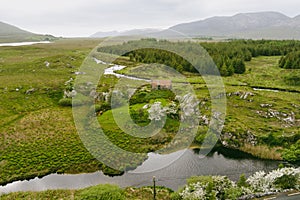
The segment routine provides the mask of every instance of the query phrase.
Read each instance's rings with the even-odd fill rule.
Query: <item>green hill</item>
[[[42,41],[51,40],[55,39],[55,37],[51,35],[45,35],[35,34],[21,29],[17,27],[6,23],[0,22],[0,43],[11,42],[16,42],[35,41]]]

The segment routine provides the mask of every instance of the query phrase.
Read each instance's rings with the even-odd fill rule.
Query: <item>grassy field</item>
[[[64,83],[72,77],[75,78],[74,72],[79,68],[83,60],[88,54],[100,41],[98,40],[61,40],[51,44],[43,44],[31,46],[15,47],[1,47],[0,56],[0,95],[1,97],[0,106],[0,183],[2,184],[16,180],[31,178],[44,175],[55,172],[65,172],[74,173],[86,171],[94,171],[100,168],[101,164],[92,157],[83,146],[76,132],[72,116],[72,110],[69,108],[64,108],[58,105],[58,101],[63,95]],[[46,62],[51,64],[47,67]]]
[[[0,58],[0,184],[41,176],[51,173],[77,173],[94,171],[105,168],[101,163],[92,157],[82,144],[74,125],[71,108],[58,106],[58,101],[63,97],[64,83],[70,79],[76,77],[74,73],[88,54],[100,41],[96,40],[59,40],[51,44],[41,44],[32,46],[14,47],[1,47]],[[300,87],[293,77],[300,76],[300,70],[288,70],[280,69],[277,65],[279,57],[258,57],[247,63],[247,72],[242,75],[236,75],[224,78],[227,96],[227,113],[223,139],[229,147],[237,148],[263,158],[281,159],[281,150],[296,142],[299,138],[300,114],[299,109]],[[111,110],[98,117],[110,137],[116,144],[125,149],[146,152],[155,150],[171,139],[172,135],[165,134],[160,138],[155,138],[149,142],[144,140],[125,136],[121,137],[122,133],[116,126],[112,118]],[[200,77],[193,74],[186,74],[200,100],[206,103],[201,110],[208,118],[211,114],[208,110],[210,104],[208,91]],[[116,80],[107,77],[102,84],[106,87],[98,89],[103,91],[108,90]],[[269,88],[292,91],[288,92],[253,91],[252,87]],[[198,134],[205,134],[206,130],[205,126],[201,126]],[[128,64],[128,60],[124,59],[119,61]],[[169,121],[172,126],[177,122]],[[142,105],[136,105],[136,111]],[[249,146],[252,141],[256,144]],[[72,195],[68,191],[65,195]],[[243,98],[247,92],[247,98]],[[129,63],[132,66],[136,64]]]
[[[291,91],[296,91],[300,92],[300,83],[296,81],[292,81],[294,77],[300,77],[300,71],[293,69],[283,69],[278,67],[278,64],[280,57],[275,56],[265,57],[257,57],[252,59],[251,62],[247,62],[247,70],[245,74],[239,75],[235,75],[232,77],[226,77],[224,81],[226,85],[246,85],[252,87],[272,88],[275,89]]]

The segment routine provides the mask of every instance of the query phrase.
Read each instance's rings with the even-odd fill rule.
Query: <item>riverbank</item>
[[[158,200],[177,200],[202,199],[212,198],[218,200],[228,199],[229,200],[235,200],[239,199],[243,200],[248,199],[254,199],[266,196],[275,195],[281,192],[288,192],[293,195],[298,194],[300,177],[300,168],[280,168],[267,173],[261,172],[257,172],[246,178],[243,174],[236,183],[225,176],[195,176],[187,179],[185,186],[175,192],[171,189],[159,186],[133,187],[120,188],[119,186],[113,185],[99,185],[77,190],[49,190],[41,192],[22,192],[6,194],[0,194],[1,199],[5,200],[8,199],[50,199],[100,199],[125,200],[138,199],[149,200],[154,198]],[[156,176],[152,180],[157,181]]]
[[[100,199],[123,200],[131,200],[135,199],[152,200],[153,198],[153,189],[151,186],[147,187],[137,188],[131,187],[122,189],[117,186],[113,185],[100,185],[78,190],[51,190],[40,192],[21,192],[8,194],[0,196],[1,200],[10,200],[14,199],[31,200],[35,199],[38,200],[44,200],[49,199],[54,200],[58,200],[65,199],[63,200],[86,199]],[[161,187],[157,187],[156,190],[157,193],[156,198],[158,200],[170,200],[173,192],[172,190],[167,188]]]

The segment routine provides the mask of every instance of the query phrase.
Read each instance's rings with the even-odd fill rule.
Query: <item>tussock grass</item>
[[[261,145],[253,146],[249,144],[245,144],[245,145],[241,147],[241,150],[245,152],[249,153],[256,157],[264,159],[277,160],[282,160],[281,154],[280,152],[281,148],[272,148],[265,145]]]

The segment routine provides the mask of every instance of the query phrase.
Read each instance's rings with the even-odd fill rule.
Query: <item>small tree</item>
[[[232,76],[233,75],[235,71],[233,66],[231,64],[229,65],[227,70],[228,76]]]
[[[228,76],[228,70],[226,65],[225,62],[224,62],[220,69],[220,72],[221,76]]]
[[[235,73],[239,74],[243,74],[246,70],[245,64],[243,60],[239,58],[237,58],[233,60],[232,65],[235,71]]]

